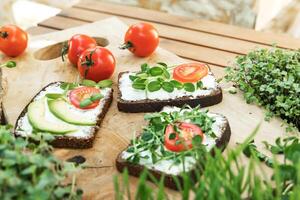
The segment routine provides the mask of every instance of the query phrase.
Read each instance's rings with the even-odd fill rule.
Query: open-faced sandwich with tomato
[[[199,145],[206,151],[212,151],[214,147],[224,149],[229,141],[231,133],[229,123],[225,116],[215,113],[211,113],[206,110],[200,110],[199,107],[193,108],[186,106],[182,108],[166,106],[160,113],[145,114],[145,120],[149,121],[148,125],[144,127],[142,133],[137,137],[133,139],[128,147],[118,155],[116,162],[117,169],[121,172],[127,168],[130,175],[139,176],[146,167],[154,177],[159,178],[164,175],[164,185],[177,190],[176,182],[173,177],[176,176],[181,183],[182,179],[182,173],[190,173],[192,179],[196,171],[200,171],[198,160],[202,158],[199,154]]]
[[[67,148],[88,148],[92,147],[94,139],[101,122],[109,108],[112,101],[113,90],[110,87],[112,83],[110,80],[104,80],[97,83],[89,80],[84,80],[81,84],[75,83],[57,82],[51,83],[42,89],[31,101],[25,108],[20,115],[15,126],[15,135],[18,136],[25,137],[38,132],[54,134],[55,138],[52,144],[54,147]]]
[[[138,72],[123,72],[119,74],[118,87],[119,91],[118,98],[118,110],[126,112],[147,112],[160,111],[165,106],[178,106],[180,107],[186,104],[190,105],[192,107],[199,105],[202,107],[210,106],[218,103],[222,101],[222,91],[217,82],[214,76],[207,65],[202,63],[191,63],[174,66],[168,66],[164,63],[157,63],[156,65],[151,67],[147,64],[141,65],[141,70]]]

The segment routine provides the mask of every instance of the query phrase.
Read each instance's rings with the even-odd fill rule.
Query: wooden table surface
[[[68,9],[64,10],[59,14],[40,23],[35,27],[28,29],[29,34],[35,35],[57,31],[77,26],[115,16],[124,22],[129,25],[134,23],[143,21],[152,23],[158,29],[160,36],[160,47],[168,50],[187,60],[204,62],[210,64],[212,70],[218,78],[222,76],[224,72],[223,67],[228,66],[234,59],[238,55],[244,54],[257,47],[271,48],[274,43],[283,48],[296,49],[300,48],[300,40],[284,35],[278,35],[271,33],[264,33],[229,25],[203,20],[171,15],[166,13],[138,8],[86,0]],[[112,193],[108,191],[104,190],[107,186],[103,185],[99,190],[101,198],[106,197],[112,198]],[[100,170],[106,170],[106,168],[101,169],[93,169],[91,172],[94,180],[101,175]],[[258,112],[254,107],[247,106],[247,113]],[[175,197],[180,198],[179,194],[172,191],[168,191]],[[94,196],[90,196],[86,193],[85,199],[95,199]],[[230,102],[225,102],[229,107],[226,112],[229,112],[234,106],[230,108]],[[233,121],[234,125],[243,122]],[[268,125],[265,125],[265,130],[269,130]],[[85,177],[87,182],[92,177]],[[110,183],[112,177],[108,177]],[[266,134],[264,138],[269,138]],[[94,192],[95,188],[91,188]],[[250,125],[255,127],[255,124]],[[103,152],[96,152],[100,154]]]
[[[28,32],[34,35],[57,31],[104,19],[112,16],[116,16],[128,25],[143,21],[152,23],[158,29],[161,39],[160,46],[176,54],[181,57],[191,60],[205,62],[213,65],[222,67],[226,66],[238,55],[245,54],[250,50],[259,47],[265,47],[269,48],[275,44],[279,47],[294,49],[300,48],[300,40],[285,35],[281,35],[270,33],[257,32],[253,30],[220,23],[197,19],[171,15],[166,13],[134,7],[98,2],[96,1],[86,0],[68,9],[64,10],[56,16],[50,18],[38,24],[38,26],[29,29]]]

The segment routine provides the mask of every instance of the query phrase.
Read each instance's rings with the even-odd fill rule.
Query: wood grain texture
[[[216,49],[198,45],[176,40],[161,38],[160,41],[160,45],[164,48],[175,53],[176,54],[181,57],[211,64],[222,66],[228,66],[229,62],[235,58],[238,54]],[[44,21],[39,24],[39,26],[45,28],[49,28],[61,30],[82,25],[87,23],[86,21],[78,20],[72,18],[57,16],[55,16]],[[110,17],[106,16],[102,18],[104,19]]]
[[[220,50],[234,53],[239,54],[246,54],[249,50],[258,47],[262,47],[267,48],[270,46],[255,43],[241,40],[223,36],[212,34],[194,30],[187,29],[170,25],[162,24],[159,22],[151,22],[155,27],[158,31],[161,38],[164,38],[183,42],[198,45]],[[57,15],[62,16],[69,18],[90,22],[97,21],[97,20],[113,16],[114,14],[101,13],[77,8],[72,8],[64,10]],[[142,21],[147,22],[147,19],[136,19],[128,17],[122,16],[118,16],[121,20],[128,24],[128,25],[137,23]]]
[[[112,78],[116,87],[118,73],[122,71],[134,71],[138,69],[140,64],[147,62],[153,64],[158,61],[163,61],[171,65],[183,63],[187,61],[161,48],[160,48],[151,56],[147,58],[140,58],[134,57],[129,51],[122,51],[117,47],[122,43],[124,34],[127,29],[126,25],[116,18],[110,18],[105,20],[73,28],[38,36],[34,36],[30,38],[30,44],[26,53],[16,59],[18,66],[12,69],[3,69],[3,74],[6,81],[5,96],[3,102],[7,111],[9,122],[13,125],[17,117],[28,102],[41,88],[50,82],[57,81],[77,81],[78,77],[77,70],[67,62],[63,64],[60,58],[40,61],[34,58],[34,54],[41,49],[41,48],[68,40],[73,34],[80,33],[106,38],[109,42],[108,49],[115,55],[117,62],[117,66],[116,71]],[[54,152],[58,157],[65,160],[76,155],[82,155],[87,159],[86,163],[90,168],[82,170],[77,174],[78,186],[84,189],[84,199],[113,199],[114,192],[112,178],[114,175],[118,174],[114,165],[118,153],[127,146],[134,133],[140,132],[145,123],[143,119],[143,113],[138,113],[130,114],[118,112],[116,104],[116,92],[112,105],[104,119],[101,127],[97,134],[93,148],[84,150],[73,150],[59,149]],[[236,147],[236,143],[243,141],[260,122],[262,122],[261,127],[255,139],[261,149],[260,143],[264,140],[273,142],[276,137],[281,136],[284,132],[284,127],[281,127],[281,120],[277,118],[273,119],[269,122],[262,121],[264,117],[263,110],[254,105],[246,104],[240,93],[232,95],[225,91],[223,101],[219,104],[208,108],[210,111],[220,113],[224,115],[228,118],[231,128],[232,134],[228,148]],[[212,67],[212,71],[216,74],[217,79],[225,73],[222,68]],[[180,199],[179,193],[166,189],[170,199]],[[137,184],[137,178],[130,177],[131,192],[135,191]],[[53,56],[48,54],[58,54],[54,52],[55,48],[49,48],[49,51],[44,51],[44,56]],[[268,172],[268,169],[263,166],[261,167]],[[228,86],[222,85],[224,89]],[[174,49],[178,44],[174,44]]]
[[[119,16],[134,18],[134,19],[150,21],[182,28],[184,29],[193,30],[206,33],[234,38],[241,40],[253,42],[259,44],[263,44],[272,46],[275,42],[279,47],[297,49],[300,47],[300,40],[291,37],[285,34],[281,34],[258,32],[254,30],[226,24],[205,20],[173,15],[157,11],[134,7],[125,6],[123,5],[113,4],[90,0],[85,0],[80,2],[73,7],[110,14],[120,17]]]

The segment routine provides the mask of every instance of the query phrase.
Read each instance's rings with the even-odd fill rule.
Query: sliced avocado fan
[[[45,99],[43,98],[32,102],[28,107],[28,119],[30,123],[33,127],[34,128],[41,131],[56,134],[64,134],[75,131],[78,129],[74,126],[63,122],[52,122],[45,119]]]
[[[68,123],[76,125],[88,126],[92,126],[96,125],[96,119],[94,120],[87,119],[84,115],[81,115],[73,110],[73,107],[64,100],[62,99],[56,99],[54,100],[48,100],[48,105],[49,109],[53,115],[54,115],[58,118]]]

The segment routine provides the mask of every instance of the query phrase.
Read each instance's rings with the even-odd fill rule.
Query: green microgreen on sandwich
[[[149,156],[142,156],[142,152],[146,151],[150,151],[150,158],[153,164],[163,160],[172,160],[175,164],[184,163],[181,161],[187,157],[192,157],[198,160],[199,156],[197,152],[197,144],[202,142],[201,134],[194,135],[192,139],[193,148],[186,148],[185,143],[183,140],[183,134],[182,128],[179,124],[183,124],[182,122],[188,121],[188,124],[194,124],[188,126],[189,130],[193,128],[195,130],[195,126],[200,127],[202,131],[207,137],[216,138],[216,136],[212,129],[212,124],[214,123],[214,119],[208,116],[207,111],[203,111],[199,110],[199,107],[194,108],[184,107],[177,111],[154,113],[145,115],[145,120],[149,121],[149,124],[144,128],[140,137],[135,138],[131,141],[131,145],[126,151],[132,155],[126,159],[133,163],[138,163],[141,158],[148,159]],[[167,133],[171,125],[171,131]],[[178,139],[176,134],[174,133],[179,133]],[[171,148],[174,151],[170,151]]]
[[[244,93],[244,97],[248,103],[255,103],[263,107],[267,110],[266,117],[267,120],[273,116],[277,116],[294,126],[300,129],[300,50],[295,51],[285,50],[277,48],[271,49],[259,49],[242,56],[238,56],[233,66],[228,68],[227,69],[227,75],[225,76],[226,80],[233,82],[235,86],[241,89]],[[291,126],[289,126],[287,130],[291,130]]]
[[[175,89],[180,90],[184,90],[188,92],[193,92],[197,89],[205,89],[201,80],[193,80],[190,82],[175,80],[172,73],[173,69],[180,66],[167,66],[167,64],[159,62],[155,65],[151,67],[146,63],[141,65],[141,70],[135,74],[128,76],[132,82],[132,88],[139,90],[144,90],[149,92],[153,92],[157,91],[161,89],[167,92],[172,93]],[[197,66],[196,64],[193,65]]]

